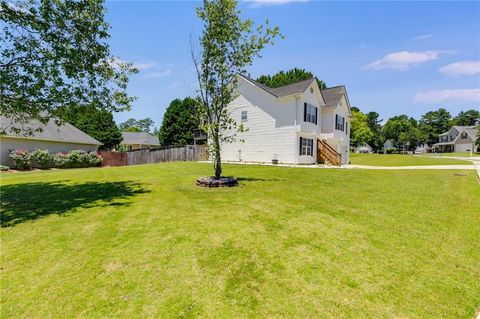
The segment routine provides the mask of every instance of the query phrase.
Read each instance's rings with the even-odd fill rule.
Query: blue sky
[[[445,106],[453,115],[468,108],[480,109],[480,2],[340,2],[276,0],[254,0],[238,4],[243,16],[262,24],[267,18],[272,26],[279,26],[285,38],[262,52],[262,58],[256,60],[249,70],[252,77],[297,67],[308,69],[330,86],[346,84],[351,104],[365,111],[377,111],[384,119],[401,113],[416,117],[432,109]],[[115,119],[120,122],[130,117],[139,118],[151,117],[159,127],[166,108],[172,99],[194,95],[196,86],[189,46],[189,37],[199,38],[201,25],[195,14],[195,8],[200,5],[199,1],[112,1],[107,1],[107,20],[111,26],[111,46],[113,54],[123,60],[134,62],[140,70],[139,74],[132,77],[129,93],[138,97],[131,111],[115,114]]]

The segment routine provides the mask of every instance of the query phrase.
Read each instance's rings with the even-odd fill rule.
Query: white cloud
[[[145,70],[154,68],[158,66],[158,63],[154,62],[134,62],[134,67],[138,68],[140,70]]]
[[[249,6],[254,7],[269,6],[282,5],[292,3],[306,2],[310,0],[245,0],[243,1],[250,3],[251,5]]]
[[[158,63],[152,61],[150,62],[133,62],[133,66],[141,71],[141,70],[145,70],[155,68],[158,66]],[[110,65],[114,66],[112,67],[117,67],[121,64],[127,63],[130,61],[126,61],[122,59],[115,58],[110,61]]]
[[[171,68],[167,68],[167,69],[160,71],[153,72],[147,73],[144,75],[142,76],[145,78],[157,78],[167,76],[171,74],[172,73],[172,69]]]
[[[440,72],[444,74],[456,76],[469,75],[475,75],[480,73],[480,60],[476,61],[461,61],[447,65],[439,69]]]
[[[381,59],[375,61],[365,66],[364,68],[369,69],[379,70],[384,69],[407,70],[412,66],[429,61],[438,59],[439,55],[443,53],[454,53],[454,51],[448,51],[430,50],[428,51],[415,52],[403,51],[395,52],[388,54]]]
[[[436,90],[421,92],[417,93],[414,98],[416,102],[429,103],[447,103],[451,104],[474,103],[480,103],[480,89],[476,88],[474,89],[456,89]]]
[[[426,35],[421,35],[414,37],[414,40],[423,40],[433,37],[433,34],[424,34]]]

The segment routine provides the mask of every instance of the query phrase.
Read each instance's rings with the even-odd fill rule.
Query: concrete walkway
[[[378,166],[356,165],[345,165],[346,168],[370,169],[375,170],[430,170],[434,169],[439,170],[474,170],[477,168],[473,165],[430,165],[408,166]]]

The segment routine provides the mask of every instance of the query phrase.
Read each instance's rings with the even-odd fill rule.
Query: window
[[[317,124],[317,107],[314,106],[306,103],[304,103],[304,120],[305,122],[309,122],[315,124]]]
[[[336,113],[335,128],[337,130],[344,131],[345,123],[345,119],[344,117],[337,114]]]
[[[313,139],[304,138],[300,137],[300,155],[313,156]]]
[[[247,111],[242,111],[241,114],[241,122],[247,122],[248,118],[247,115]]]
[[[467,133],[466,132],[462,132],[461,137],[461,139],[467,139]]]
[[[345,132],[348,136],[348,122],[345,122]]]

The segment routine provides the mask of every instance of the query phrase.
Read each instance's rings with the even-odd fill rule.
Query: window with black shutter
[[[309,122],[315,124],[317,124],[317,122],[318,108],[312,105],[305,103],[304,106],[304,120],[305,122]]]
[[[313,156],[313,139],[304,138],[300,137],[300,155]]]

